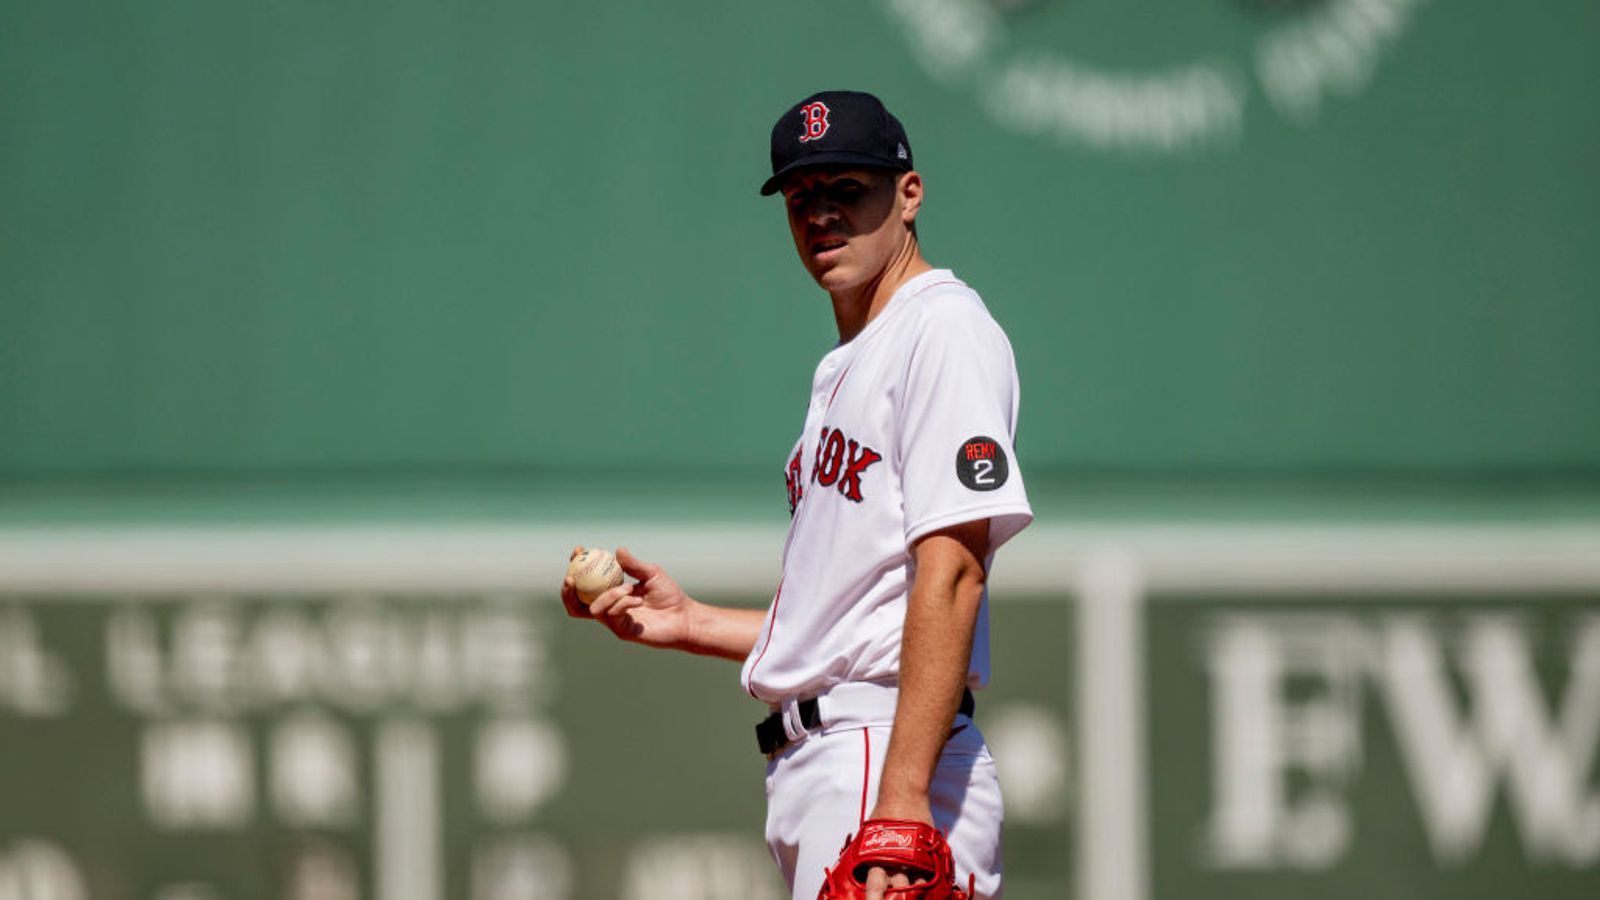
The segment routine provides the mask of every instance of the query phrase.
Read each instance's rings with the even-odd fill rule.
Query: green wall
[[[1600,467],[1600,259],[1593,250],[1600,231],[1600,5],[1571,0],[1518,9],[1485,1],[1333,0],[1300,4],[1039,1],[1002,14],[975,0],[755,4],[513,3],[8,3],[0,7],[0,477],[199,470],[250,475],[316,470],[638,467],[662,471],[775,465],[794,437],[813,362],[832,342],[827,304],[794,261],[776,202],[757,196],[772,118],[808,90],[852,85],[880,92],[908,125],[929,192],[922,232],[930,257],[971,280],[1012,335],[1025,384],[1021,453],[1037,471],[1589,471]],[[1158,139],[1115,111],[1158,101],[1094,87],[1185,74],[1212,117]],[[1053,73],[1054,97],[1018,103],[1016,72]],[[1093,107],[1111,116],[1110,132],[1071,118]],[[1275,51],[1307,35],[1299,69]]]

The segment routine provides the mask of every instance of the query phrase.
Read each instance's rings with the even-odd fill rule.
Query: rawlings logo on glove
[[[943,834],[931,826],[919,822],[888,819],[872,819],[864,822],[859,833],[847,841],[835,866],[828,871],[817,900],[857,900],[866,896],[866,875],[874,866],[910,870],[913,882],[911,886],[885,889],[885,897],[922,898],[926,900],[970,900],[974,878],[969,876],[967,890],[962,890],[956,883],[951,852]]]
[[[862,850],[866,851],[889,847],[899,848],[903,850],[912,848],[915,844],[916,831],[897,826],[884,825],[881,829],[870,832],[863,831]]]

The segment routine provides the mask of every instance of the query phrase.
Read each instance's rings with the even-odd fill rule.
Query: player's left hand
[[[835,865],[829,870],[818,900],[883,900],[887,896],[923,898],[927,900],[969,900],[969,892],[961,889],[956,882],[950,850],[944,836],[930,824],[917,821],[871,818],[862,823],[861,830],[848,841]],[[858,873],[862,867],[869,867],[864,880]]]
[[[887,794],[880,797],[869,818],[876,819],[895,819],[922,823],[931,827],[934,823],[930,807],[926,799],[898,802]],[[887,866],[871,868],[867,873],[865,896],[867,900],[883,900],[887,888],[903,888],[921,882],[920,873],[915,874],[903,867]]]
[[[890,870],[879,867],[873,867],[867,874],[865,896],[866,900],[883,900],[888,888],[905,888],[914,883],[907,872],[903,868],[896,867],[891,875]]]

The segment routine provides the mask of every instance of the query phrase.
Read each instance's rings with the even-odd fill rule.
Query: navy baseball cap
[[[773,173],[761,186],[761,195],[776,193],[786,175],[797,169],[822,165],[854,165],[905,172],[913,168],[910,146],[903,127],[876,96],[868,93],[849,91],[824,91],[810,96],[785,112],[773,127],[771,135],[771,161]]]

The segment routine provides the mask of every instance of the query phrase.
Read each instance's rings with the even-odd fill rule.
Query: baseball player
[[[1001,797],[992,759],[973,720],[973,693],[989,675],[986,581],[996,550],[1033,518],[1013,452],[1019,389],[1010,343],[975,292],[948,270],[934,268],[922,257],[915,224],[925,195],[904,129],[875,96],[832,90],[810,96],[786,111],[771,131],[772,174],[760,192],[781,193],[800,262],[830,297],[840,340],[817,365],[801,434],[783,462],[791,515],[780,580],[767,610],[716,607],[693,600],[661,568],[619,548],[617,561],[636,582],[610,589],[585,608],[568,579],[561,592],[570,615],[596,618],[624,640],[741,660],[743,688],[771,711],[757,727],[758,747],[767,757],[767,841],[794,897],[879,897],[894,887],[931,897],[998,897],[1001,890]]]

